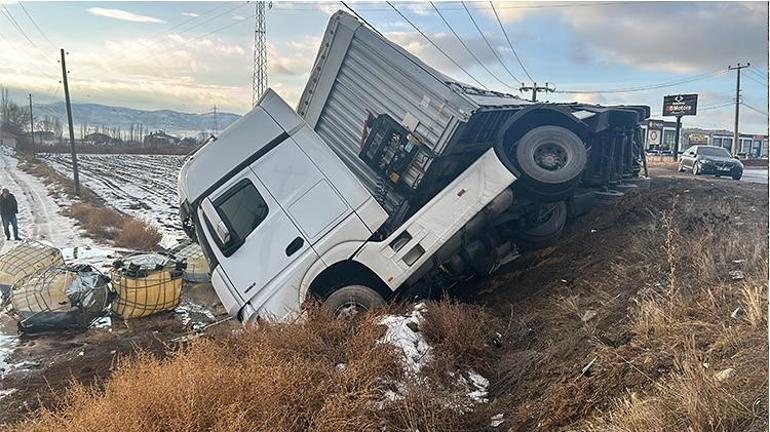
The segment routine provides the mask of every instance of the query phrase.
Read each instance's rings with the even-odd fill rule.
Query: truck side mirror
[[[221,246],[226,246],[231,239],[231,235],[224,221],[216,210],[210,199],[206,198],[201,202],[201,207],[208,220],[210,221],[214,231],[212,234],[216,236]]]
[[[218,238],[222,245],[228,244],[231,238],[230,233],[224,221],[219,221],[216,225],[215,231]]]

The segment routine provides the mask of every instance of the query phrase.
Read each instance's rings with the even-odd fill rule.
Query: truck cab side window
[[[233,251],[239,247],[250,233],[268,216],[268,207],[264,199],[250,181],[245,180],[235,185],[231,190],[215,200],[214,205],[218,213],[227,226],[232,239],[229,246]]]

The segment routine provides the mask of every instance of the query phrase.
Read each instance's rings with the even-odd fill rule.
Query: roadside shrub
[[[86,203],[74,203],[70,208],[68,214],[77,220],[85,231],[92,237],[105,240],[112,240],[116,246],[131,249],[149,251],[157,248],[158,242],[162,239],[162,235],[156,227],[143,221],[126,215],[114,209],[106,207],[101,207]]]
[[[89,235],[98,238],[110,240],[115,240],[128,220],[127,216],[113,209],[104,207],[98,207],[91,204],[83,203],[74,203],[69,210],[69,215],[76,219],[80,223],[81,227],[87,231]]]
[[[139,250],[151,250],[155,249],[162,238],[162,235],[156,227],[138,219],[130,218],[121,226],[118,236],[115,240],[116,246]]]

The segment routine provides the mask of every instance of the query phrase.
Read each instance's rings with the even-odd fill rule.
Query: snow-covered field
[[[169,245],[184,237],[178,215],[178,203],[176,187],[177,176],[183,161],[183,156],[165,155],[86,154],[78,155],[80,182],[112,206],[133,216],[151,221],[160,229],[164,236],[164,245]],[[54,169],[72,178],[71,157],[66,154],[48,154],[42,156]]]

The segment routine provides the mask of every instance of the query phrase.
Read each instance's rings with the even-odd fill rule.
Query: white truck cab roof
[[[242,165],[262,150],[267,150],[304,126],[304,122],[272,89],[268,89],[256,107],[226,129],[212,141],[202,147],[187,160],[179,174],[179,190],[180,200],[195,201],[220,180],[226,177],[229,172],[242,170]]]

